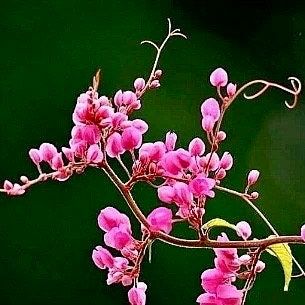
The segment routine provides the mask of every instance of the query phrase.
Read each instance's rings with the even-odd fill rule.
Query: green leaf
[[[230,228],[234,230],[236,230],[236,229],[235,225],[231,224],[228,222],[224,220],[219,218],[215,218],[205,223],[202,227],[203,229],[208,230],[212,228],[213,227],[226,227]]]
[[[270,246],[266,249],[268,253],[272,255],[277,257],[281,264],[283,269],[284,273],[285,280],[284,291],[288,291],[288,289],[292,274],[292,269],[293,265],[292,258],[291,250],[288,244],[284,243],[280,244],[275,244]]]

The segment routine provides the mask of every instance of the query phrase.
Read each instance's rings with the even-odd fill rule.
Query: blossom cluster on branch
[[[298,268],[301,276],[305,276],[305,272],[292,254],[289,243],[305,243],[305,224],[301,229],[301,233],[293,236],[280,236],[266,217],[253,202],[260,196],[258,192],[252,190],[260,175],[259,170],[250,170],[243,191],[239,192],[222,186],[224,178],[232,167],[234,159],[230,152],[220,152],[221,145],[228,135],[221,129],[225,112],[241,93],[247,99],[254,99],[271,87],[280,89],[294,96],[293,103],[285,102],[288,108],[295,108],[301,89],[301,82],[296,78],[290,77],[291,88],[263,80],[254,80],[242,86],[229,82],[229,76],[223,68],[218,68],[210,74],[210,83],[216,90],[216,96],[205,99],[200,108],[202,132],[206,134],[206,141],[199,137],[192,139],[187,148],[177,146],[177,134],[169,131],[164,138],[154,142],[145,142],[144,135],[150,127],[144,120],[133,117],[134,113],[141,108],[143,95],[147,92],[160,87],[162,71],[157,68],[160,55],[168,40],[175,36],[186,38],[178,29],[172,30],[170,20],[168,34],[160,45],[150,41],[143,41],[156,48],[156,57],[150,74],[147,80],[138,77],[134,82],[132,90],[119,90],[111,97],[97,94],[101,75],[99,71],[94,75],[92,86],[78,97],[72,117],[74,125],[68,145],[59,150],[51,143],[42,143],[39,148],[29,149],[29,156],[38,169],[38,177],[32,180],[25,176],[20,176],[20,182],[14,183],[6,179],[0,191],[10,196],[23,195],[30,186],[51,179],[59,181],[65,181],[75,174],[81,174],[90,167],[103,171],[118,189],[134,215],[141,225],[140,239],[132,230],[129,217],[113,207],[107,207],[101,210],[98,219],[98,226],[103,232],[104,245],[97,245],[91,254],[96,267],[108,270],[107,284],[119,283],[129,287],[128,298],[131,305],[145,305],[147,285],[140,280],[142,262],[147,252],[157,239],[172,245],[187,248],[213,248],[216,255],[213,268],[204,271],[201,276],[203,292],[196,300],[201,305],[239,305],[243,304],[259,273],[265,269],[265,263],[260,260],[261,254],[266,251],[278,257],[284,271],[286,291],[292,276],[293,262]],[[248,222],[242,220],[235,225],[218,218],[207,221],[207,202],[213,200],[216,191],[225,192],[239,197],[259,215],[271,231],[264,239],[251,238],[253,232]],[[134,186],[141,181],[156,189],[156,194],[161,203],[147,215],[144,215],[132,194]],[[173,227],[185,222],[195,233],[195,239],[185,239],[171,234]],[[216,240],[211,239],[209,233],[215,226],[236,231],[237,240],[229,240],[224,231]],[[245,94],[245,90],[254,85],[260,85],[261,89],[250,95]],[[124,154],[130,157],[132,165],[129,169],[120,157]],[[123,172],[116,173],[111,165],[117,161]],[[46,174],[42,169],[47,164],[50,169]]]

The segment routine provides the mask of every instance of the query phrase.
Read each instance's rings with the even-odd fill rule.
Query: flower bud
[[[40,153],[38,149],[30,149],[29,154],[30,157],[34,164],[38,165],[42,160]]]
[[[245,240],[249,238],[251,236],[252,232],[250,225],[246,222],[245,221],[241,221],[236,224],[236,229],[237,235],[241,237]]]
[[[216,138],[217,136],[217,141],[219,141],[220,142],[225,140],[226,138],[226,133],[224,131],[220,131],[218,132]]]
[[[205,150],[205,145],[203,141],[199,138],[194,138],[190,143],[188,149],[189,151],[192,156],[199,156],[203,155],[203,154]]]
[[[225,152],[222,157],[219,164],[219,167],[225,170],[230,170],[232,168],[233,164],[233,160],[232,156],[229,152]]]
[[[233,97],[236,92],[236,84],[229,83],[227,86],[227,93],[229,97]]]
[[[305,223],[301,228],[301,236],[304,242],[305,242]]]
[[[260,173],[258,170],[251,170],[248,175],[248,186],[254,185],[257,181],[259,177]]]
[[[153,80],[150,85],[150,87],[149,85],[150,89],[154,89],[160,87],[160,83],[159,80]]]
[[[162,73],[162,70],[158,69],[157,71],[156,69],[154,76],[159,79],[162,75],[163,71]]]
[[[250,194],[251,198],[251,199],[255,200],[259,197],[259,193],[257,192],[253,192]]]
[[[222,87],[227,85],[228,80],[228,76],[226,71],[222,68],[218,68],[212,72],[210,76],[210,83],[213,85],[211,86],[219,87],[217,86],[222,86]]]
[[[145,80],[142,78],[137,78],[134,82],[134,87],[136,91],[142,91],[144,89],[145,85]]]

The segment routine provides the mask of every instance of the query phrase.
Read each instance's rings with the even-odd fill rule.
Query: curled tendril
[[[288,88],[284,86],[274,83],[263,80],[255,80],[248,83],[243,86],[237,91],[236,96],[250,86],[254,84],[262,84],[263,86],[264,87],[257,92],[251,95],[247,95],[246,93],[243,94],[244,98],[248,99],[249,100],[254,99],[258,97],[262,94],[270,87],[275,87],[280,89],[293,95],[294,99],[292,103],[287,103],[289,102],[285,101],[285,105],[289,108],[291,109],[295,107],[297,105],[298,99],[299,93],[300,95],[302,85],[299,79],[295,77],[289,77],[288,79],[290,82],[293,89]]]

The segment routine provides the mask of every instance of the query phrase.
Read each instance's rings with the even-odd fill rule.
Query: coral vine
[[[270,87],[275,87],[292,94],[294,98],[292,103],[285,102],[287,107],[294,108],[301,90],[301,83],[297,78],[289,77],[292,89],[264,80],[255,80],[241,86],[229,82],[229,76],[223,68],[218,68],[210,74],[210,84],[216,88],[217,96],[206,99],[201,106],[201,125],[207,136],[207,143],[199,138],[192,139],[187,149],[176,146],[177,135],[169,131],[164,138],[153,143],[143,142],[143,135],[148,131],[149,125],[141,119],[130,119],[135,111],[141,108],[141,99],[146,92],[160,87],[162,71],[157,68],[160,55],[168,40],[176,35],[186,38],[178,29],[172,30],[170,20],[167,36],[159,46],[151,41],[142,41],[153,46],[156,50],[156,57],[148,79],[138,78],[134,81],[134,89],[130,91],[119,90],[113,97],[99,96],[98,91],[100,71],[94,76],[92,86],[78,97],[72,118],[75,125],[72,129],[68,147],[63,147],[60,152],[53,144],[44,143],[38,148],[29,149],[29,156],[38,169],[38,177],[32,180],[22,175],[18,184],[5,180],[3,187],[0,191],[10,196],[23,195],[30,186],[49,179],[65,181],[75,174],[80,174],[91,167],[103,171],[118,189],[142,227],[140,240],[134,236],[129,218],[113,207],[105,207],[98,216],[98,226],[104,233],[104,242],[107,247],[98,246],[93,250],[92,257],[93,261],[98,268],[108,270],[107,284],[120,283],[125,286],[131,286],[128,293],[129,302],[133,305],[141,305],[146,303],[146,284],[139,281],[141,265],[147,250],[156,239],[172,245],[187,248],[213,248],[215,253],[214,267],[203,272],[201,276],[203,292],[196,301],[202,305],[239,305],[245,302],[247,293],[253,285],[259,273],[264,270],[265,264],[259,259],[264,251],[271,252],[278,257],[284,269],[286,290],[292,275],[292,261],[299,267],[300,275],[305,276],[303,269],[291,254],[289,243],[305,243],[305,224],[301,229],[301,234],[293,236],[280,236],[265,216],[256,206],[254,202],[259,196],[258,192],[252,190],[260,175],[259,170],[251,170],[248,175],[246,184],[243,192],[238,192],[222,186],[223,180],[233,165],[233,157],[229,152],[219,153],[220,144],[226,139],[226,134],[221,128],[222,121],[227,110],[241,93],[247,99],[253,99],[261,95]],[[221,219],[206,220],[206,203],[215,197],[215,191],[225,192],[239,197],[254,209],[271,230],[273,235],[262,239],[251,239],[252,231],[250,226],[245,220],[233,225]],[[145,217],[132,195],[133,187],[141,180],[156,188],[157,196],[164,206],[155,208]],[[171,235],[172,228],[179,222],[185,222],[197,233],[197,239],[189,240]],[[216,240],[212,240],[209,233],[217,225],[235,230],[239,240],[229,240],[226,234],[222,233]],[[112,161],[118,161],[129,180],[123,181],[111,166]],[[124,154],[130,155],[133,162],[132,167],[127,169],[120,156]],[[250,95],[243,93],[249,86],[262,85],[261,89]],[[48,173],[43,173],[41,163],[47,163],[52,170]],[[244,250],[241,255],[238,250]]]

